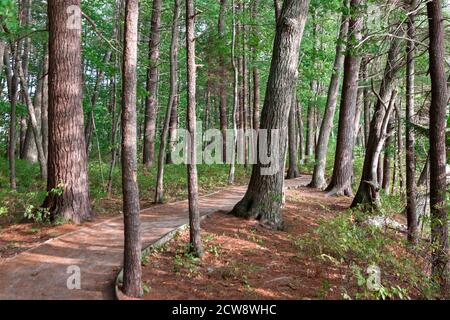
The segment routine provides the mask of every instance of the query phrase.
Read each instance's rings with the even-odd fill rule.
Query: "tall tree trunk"
[[[439,284],[444,296],[448,298],[450,289],[449,286],[449,264],[448,225],[448,207],[446,203],[446,123],[447,118],[446,113],[448,97],[445,70],[445,38],[444,23],[441,6],[441,1],[435,0],[427,2],[427,12],[429,24],[429,37],[430,41],[429,48],[430,71],[432,96],[429,114],[430,122],[429,138],[430,144],[430,197],[431,219],[432,261],[432,275],[434,280]]]
[[[353,163],[353,154],[355,125],[354,123],[358,91],[358,82],[361,58],[353,48],[361,40],[362,18],[357,14],[360,9],[362,0],[351,0],[350,5],[350,11],[352,14],[349,23],[348,49],[346,55],[344,65],[344,75],[340,111],[337,142],[333,174],[331,181],[326,190],[329,195],[343,195],[352,196],[352,191],[351,182],[353,171],[352,167]]]
[[[83,130],[84,124],[82,106],[81,44],[81,21],[76,21],[76,25],[69,29],[67,25],[67,7],[72,5],[80,6],[80,0],[49,0],[48,5],[49,29],[49,102],[48,108],[49,134],[47,196],[44,202],[43,207],[48,209],[53,219],[59,217],[66,221],[71,221],[78,223],[91,217],[91,208],[89,196],[87,168],[87,161]],[[61,192],[55,192],[58,188]]]
[[[364,112],[364,145],[366,146],[368,145],[368,141],[370,129],[370,102],[369,91],[366,83],[363,89],[363,96],[364,102],[363,100]],[[362,68],[361,73],[363,76],[363,80],[367,83],[369,76],[367,68],[367,63],[368,63],[366,58],[363,58],[362,62],[361,67]]]
[[[260,97],[260,75],[259,70],[257,66],[257,59],[258,61],[257,52],[257,46],[253,43],[252,49],[253,71],[252,69],[253,77],[253,96],[252,117],[253,129],[258,131],[259,127]],[[258,8],[258,4],[259,4],[258,0],[254,0],[251,10],[253,22],[253,26],[252,29],[253,33],[253,37],[257,38],[259,35],[259,30],[257,26]]]
[[[396,81],[396,75],[402,65],[398,58],[400,53],[401,43],[399,39],[404,34],[400,27],[396,32],[395,37],[391,37],[391,42],[383,77],[379,90],[378,97],[370,127],[369,138],[364,162],[362,175],[358,190],[351,207],[361,204],[377,207],[379,206],[379,190],[382,185],[377,176],[377,170],[375,169],[379,160],[380,153],[386,138],[386,132],[382,132],[387,125],[391,114],[386,110],[390,109],[391,102],[394,108],[396,102],[391,100],[396,97],[396,93],[393,89]]]
[[[300,160],[300,164],[304,164],[305,156],[305,152],[306,148],[305,144],[304,129],[302,114],[302,107],[298,98],[296,100],[297,117],[298,125],[299,138],[298,136],[299,145],[299,149],[300,157],[299,155]]]
[[[296,120],[296,97],[294,94],[292,105],[290,109],[288,123],[288,139],[289,147],[288,145],[289,151],[289,166],[286,179],[293,179],[299,177],[300,173],[297,160],[298,160],[298,152]]]
[[[24,143],[23,148],[20,155],[21,158],[33,163],[36,163],[38,160],[38,151],[36,146],[35,141],[33,126],[29,117],[28,116],[26,134]],[[25,37],[22,41],[21,63],[24,76],[24,79],[28,80],[29,59],[30,57],[31,41],[30,37]],[[20,24],[25,27],[29,27],[31,23],[31,0],[22,0],[20,6]],[[40,101],[35,101],[35,111],[38,112],[40,111]],[[26,104],[26,99],[24,91],[21,95],[23,104]],[[40,117],[36,114],[37,120],[40,120]],[[36,122],[40,125],[40,121]]]
[[[1,39],[0,40],[0,82],[2,82],[3,75],[4,59],[5,50],[6,46],[6,42]],[[3,90],[0,90],[1,93]],[[4,89],[2,88],[0,88],[0,89]],[[1,97],[1,94],[0,95]]]
[[[158,167],[156,188],[155,199],[155,203],[162,203],[164,196],[164,187],[163,183],[164,173],[164,167],[166,151],[166,146],[168,133],[171,119],[172,109],[176,103],[178,88],[177,84],[178,80],[177,76],[178,58],[179,18],[179,0],[174,0],[172,34],[170,57],[170,95],[166,113],[162,132],[158,158]]]
[[[114,169],[116,164],[118,151],[116,146],[117,136],[119,129],[120,122],[119,118],[122,114],[116,115],[117,103],[117,95],[116,76],[114,76],[111,83],[112,91],[111,111],[113,115],[112,127],[111,134],[111,159],[108,177],[107,190],[108,197],[112,197],[113,185]]]
[[[160,39],[161,17],[161,12],[162,0],[153,0],[151,24],[151,30],[149,46],[149,65],[147,69],[147,94],[145,104],[145,118],[143,160],[144,165],[147,167],[152,167],[155,155],[155,142],[156,128],[157,106],[158,71],[159,69],[158,65],[160,53]]]
[[[190,148],[188,148],[188,160],[187,169],[188,191],[189,210],[190,230],[190,242],[192,253],[200,258],[203,254],[203,249],[200,232],[200,220],[199,203],[198,186],[197,167],[196,163],[197,159],[196,145],[196,74],[195,27],[195,11],[194,0],[186,0],[186,39],[187,57],[186,61],[187,69],[187,82],[188,88],[187,93],[188,97],[186,119],[186,127],[191,140]]]
[[[282,14],[278,23],[273,50],[273,54],[261,120],[261,129],[266,129],[270,137],[274,129],[279,129],[278,141],[270,141],[267,149],[279,147],[271,151],[277,155],[271,164],[273,171],[266,173],[260,159],[257,164],[253,166],[252,174],[247,191],[243,199],[233,208],[232,213],[237,216],[259,219],[262,224],[272,228],[279,229],[283,227],[283,220],[280,211],[282,200],[284,177],[284,169],[286,146],[286,140],[288,117],[295,93],[295,85],[298,76],[299,50],[309,6],[309,0],[284,0]],[[260,141],[259,148],[261,148],[261,143],[268,143]]]
[[[230,167],[228,180],[228,184],[234,184],[235,178],[235,163],[237,158],[235,153],[237,144],[238,134],[238,124],[239,90],[239,68],[236,56],[237,34],[237,30],[236,11],[235,4],[234,0],[232,0],[232,15],[233,19],[232,36],[232,51],[231,58],[233,70],[234,79],[233,86],[233,109],[232,113],[233,129],[233,144],[231,152],[232,156]]]
[[[137,126],[136,114],[137,60],[138,22],[139,9],[138,6],[138,0],[126,0],[125,13],[124,47],[123,60],[122,103],[122,112],[121,116],[122,134],[122,178],[123,200],[124,226],[124,261],[123,284],[123,292],[130,297],[139,297],[143,294],[141,282],[142,273],[141,268],[140,212],[139,197],[139,190],[137,180]]]
[[[316,98],[318,93],[318,82],[314,79],[311,83],[310,88],[313,95],[308,105],[307,111],[306,132],[306,156],[309,162],[311,160],[314,155],[315,143],[314,135],[315,137],[314,126],[314,122]]]
[[[15,156],[16,144],[16,114],[18,86],[18,76],[17,67],[19,63],[19,56],[20,40],[19,43],[11,45],[11,52],[13,57],[12,68],[9,67],[9,64],[7,67],[9,75],[7,78],[10,79],[9,82],[8,88],[10,104],[10,111],[8,145],[8,155],[9,169],[10,185],[11,189],[16,190],[17,185],[16,184]],[[9,52],[7,52],[6,58],[7,56],[6,62],[9,63]]]
[[[226,162],[227,156],[226,132],[228,127],[227,110],[227,94],[226,90],[227,82],[227,72],[223,50],[219,50],[219,62],[221,66],[220,75],[219,93],[220,95],[220,126],[222,134],[223,143],[223,147],[222,154],[224,162]],[[218,28],[219,38],[221,42],[221,45],[225,45],[225,40],[224,36],[225,28],[225,16],[227,0],[220,0],[220,10],[218,22]]]
[[[307,110],[306,135],[306,154],[308,161],[312,161],[314,155],[315,147],[315,124],[314,126],[317,99],[319,92],[319,83],[317,79],[313,79],[310,83],[311,95]],[[313,12],[313,40],[314,45],[313,49],[312,64],[313,68],[316,67],[317,59],[317,53],[319,50],[320,40],[317,34],[319,29],[316,19],[316,14],[317,13]]]
[[[403,158],[403,138],[401,122],[401,109],[397,104],[396,106],[396,112],[398,116],[399,120],[398,122],[397,120],[397,146],[399,160]],[[398,170],[400,195],[403,196],[404,184],[403,166],[401,162],[399,162]]]
[[[348,29],[348,19],[343,13],[342,18],[341,25],[336,47],[336,52],[334,64],[328,92],[327,102],[323,119],[320,130],[319,139],[317,145],[315,159],[316,159],[314,169],[312,180],[309,186],[313,188],[322,188],[326,186],[325,171],[326,163],[329,139],[333,124],[339,87],[339,82],[344,59],[344,50],[345,48],[343,43],[347,37]]]
[[[48,76],[49,60],[48,51],[46,50],[44,61],[44,66],[42,84],[42,90],[40,94],[42,95],[41,102],[41,132],[42,142],[45,158],[48,159],[48,141],[49,137],[48,116]]]
[[[244,134],[249,127],[248,120],[249,109],[248,84],[248,58],[246,53],[248,49],[247,46],[246,31],[247,29],[245,25],[246,24],[242,24],[242,83],[242,91],[243,99],[242,110],[243,126]],[[243,142],[244,160],[245,168],[249,167],[248,166],[248,156],[249,146],[245,137],[243,137]],[[245,0],[242,4],[242,12],[245,13]]]
[[[385,146],[383,160],[383,169],[382,188],[386,194],[389,194],[389,186],[391,178],[391,158],[392,150],[391,152],[393,139],[393,134],[395,130],[395,122],[391,120],[389,126],[388,124],[387,137],[385,142]]]
[[[408,241],[413,243],[417,242],[418,222],[416,207],[417,190],[416,181],[415,137],[413,128],[411,126],[414,120],[415,100],[415,41],[415,13],[411,13],[408,17],[407,24],[407,32],[408,38],[406,52],[407,65],[406,68],[406,194],[407,204],[406,208],[408,231]],[[410,0],[408,7],[409,11],[414,11],[417,6],[417,0]]]
[[[205,96],[205,107],[204,112],[203,127],[203,131],[205,132],[210,128],[211,108],[212,95],[211,90],[211,85],[209,79],[208,81]]]

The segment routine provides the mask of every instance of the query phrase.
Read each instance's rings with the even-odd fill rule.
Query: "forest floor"
[[[0,299],[113,299],[115,277],[122,264],[123,254],[123,225],[122,216],[86,226],[45,242],[28,250],[7,259],[0,263]],[[188,205],[186,200],[162,205],[154,206],[141,212],[141,219],[142,241],[144,247],[156,241],[169,232],[188,222]],[[245,193],[246,188],[237,186],[228,188],[200,198],[200,211],[202,215],[229,211]],[[80,270],[81,286],[79,290],[70,290],[67,285],[71,278],[71,270]],[[287,186],[296,186],[302,182],[296,180],[288,182]]]
[[[202,194],[201,215],[215,213],[202,222],[202,237],[207,252],[202,260],[195,259],[187,251],[188,232],[181,232],[173,240],[143,259],[145,299],[280,299],[403,298],[430,297],[427,280],[427,250],[411,250],[406,243],[404,234],[364,227],[355,222],[359,216],[367,217],[368,213],[348,210],[351,198],[327,198],[322,192],[304,187],[310,180],[310,175],[303,175],[300,179],[287,181],[286,205],[283,210],[285,231],[273,231],[262,228],[257,222],[239,219],[225,214],[243,196],[249,173],[243,168],[238,168],[238,187],[226,187],[227,168],[223,166],[210,168],[200,166],[199,185]],[[91,168],[90,190],[95,214],[94,220],[80,225],[51,225],[24,220],[23,213],[28,207],[41,203],[46,190],[41,183],[31,185],[28,177],[36,175],[36,167],[22,165],[18,171],[20,187],[16,192],[0,188],[0,299],[113,299],[113,281],[122,264],[123,250],[123,229],[120,188],[114,188],[112,197],[107,197],[97,168]],[[168,166],[166,185],[168,205],[151,205],[154,181],[152,172],[142,173],[139,177],[142,210],[143,245],[149,245],[188,220],[186,193],[185,168],[181,166]],[[383,287],[375,292],[365,290],[366,269],[371,263],[383,267]],[[384,214],[393,217],[401,223],[405,222],[402,197],[383,197]],[[79,266],[81,273],[81,290],[67,290],[68,266]],[[0,187],[8,185],[6,177],[0,173]],[[120,173],[114,174],[114,186],[120,185]]]
[[[184,255],[190,234],[186,231],[182,232],[173,240],[159,250],[152,253],[146,260],[146,264],[143,270],[147,293],[144,299],[256,299],[341,299],[340,289],[345,281],[345,270],[316,261],[313,257],[304,257],[295,242],[299,238],[309,233],[318,226],[321,219],[329,220],[347,209],[351,202],[350,198],[332,198],[324,196],[322,192],[305,187],[287,191],[286,205],[283,211],[285,231],[272,231],[260,226],[256,221],[243,220],[223,213],[216,213],[202,222],[202,235],[205,245],[205,256],[200,260]],[[305,177],[302,186],[309,182]]]
[[[146,300],[185,299],[203,300],[208,299],[242,300],[277,299],[309,300],[314,299],[411,299],[424,297],[422,290],[428,285],[423,282],[426,266],[425,256],[407,246],[404,240],[404,234],[391,230],[381,230],[355,223],[357,213],[348,209],[351,203],[351,198],[327,197],[323,192],[306,187],[299,187],[287,191],[283,215],[285,226],[283,231],[268,230],[254,221],[245,220],[221,213],[215,213],[202,222],[202,236],[206,252],[201,260],[190,255],[187,247],[189,231],[179,232],[173,240],[150,253],[144,260],[143,277]],[[369,276],[365,270],[373,263],[380,266],[382,285],[374,290],[366,287]],[[393,218],[401,224],[406,222],[402,214],[394,214]],[[301,186],[309,183],[309,176],[303,176]]]

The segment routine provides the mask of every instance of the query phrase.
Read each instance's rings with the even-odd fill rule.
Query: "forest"
[[[213,0],[0,0],[0,300],[350,300],[446,300],[450,298],[449,225],[450,205],[450,0]]]

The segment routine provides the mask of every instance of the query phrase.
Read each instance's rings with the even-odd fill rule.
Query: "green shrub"
[[[294,245],[298,247],[303,253],[315,257],[322,263],[330,264],[335,267],[343,267],[346,272],[347,283],[342,290],[342,297],[348,299],[408,299],[412,297],[419,298],[435,298],[435,289],[425,271],[426,261],[423,254],[428,249],[418,246],[414,248],[409,247],[407,243],[392,231],[382,229],[358,222],[364,220],[365,213],[350,210],[340,214],[333,219],[320,221],[319,227],[306,237],[298,239],[291,239]],[[374,266],[380,269],[381,281],[378,286],[371,288],[368,284],[372,278],[368,270]]]

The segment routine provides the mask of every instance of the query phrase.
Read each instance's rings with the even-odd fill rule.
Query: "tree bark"
[[[448,207],[446,202],[446,113],[448,97],[445,70],[445,38],[444,23],[441,6],[441,1],[435,0],[427,2],[427,12],[429,24],[429,37],[430,41],[429,48],[430,72],[432,96],[429,114],[430,122],[429,138],[430,144],[430,197],[431,219],[432,261],[432,274],[433,278],[440,286],[443,296],[448,298],[450,289],[449,286],[449,266],[448,225]]]
[[[334,64],[328,92],[327,102],[323,119],[321,126],[315,157],[316,158],[312,180],[309,186],[313,188],[322,188],[326,186],[325,171],[328,147],[329,140],[335,114],[341,71],[344,60],[344,51],[345,47],[343,44],[347,36],[348,30],[348,19],[343,13],[342,18],[341,25],[336,47],[336,52]]]
[[[161,12],[162,0],[153,0],[151,24],[151,31],[149,45],[149,65],[147,69],[147,94],[145,104],[145,116],[143,162],[146,167],[152,167],[155,155],[155,143],[157,108],[158,69],[159,70],[158,64],[160,53],[160,39],[161,17]]]
[[[315,143],[314,121],[315,111],[316,98],[318,93],[318,84],[316,80],[312,80],[311,83],[310,88],[313,95],[308,105],[307,111],[306,132],[306,156],[309,161],[311,161],[314,155]]]
[[[369,91],[366,83],[364,87],[363,92],[363,96],[364,102],[363,100],[364,110],[364,145],[367,146],[368,144],[369,135],[370,129],[370,102]],[[361,72],[363,76],[363,80],[367,83],[369,76],[367,68],[367,59],[363,58],[361,66],[362,69]]]
[[[253,85],[252,110],[252,128],[257,132],[259,128],[260,96],[260,74],[259,70],[257,66],[258,56],[257,57],[258,48],[256,44],[253,44],[251,50],[252,48],[252,61],[253,65],[252,72]],[[258,6],[259,2],[260,1],[256,0],[252,2],[251,12],[253,23],[252,31],[253,33],[253,37],[256,38],[259,36],[259,30],[257,26],[258,22]]]
[[[170,95],[166,113],[162,132],[158,158],[158,167],[156,188],[155,197],[155,203],[162,203],[164,196],[164,187],[163,183],[164,173],[164,167],[166,151],[166,146],[168,133],[171,119],[172,109],[176,103],[178,88],[177,84],[178,80],[177,78],[178,58],[179,18],[179,0],[174,0],[172,34],[170,57]]]
[[[296,96],[294,95],[293,102],[289,112],[288,125],[289,160],[289,166],[286,178],[289,179],[293,179],[299,177],[300,173],[297,160],[298,160],[298,152],[296,120]]]
[[[48,51],[46,51],[44,61],[43,79],[42,86],[42,90],[40,94],[42,95],[41,106],[41,132],[42,142],[45,158],[48,159],[48,141],[49,137],[48,116],[48,78],[49,60]]]
[[[391,179],[391,153],[393,138],[393,134],[395,130],[395,122],[391,120],[389,126],[388,124],[387,137],[385,142],[385,146],[383,160],[383,169],[382,188],[386,194],[389,194],[389,190]]]
[[[233,70],[234,79],[233,86],[233,109],[232,113],[233,131],[233,142],[232,157],[230,167],[228,180],[228,184],[230,185],[234,184],[235,178],[235,169],[236,155],[235,153],[237,144],[238,134],[238,119],[239,97],[239,68],[236,56],[237,33],[238,25],[237,27],[235,2],[236,1],[232,0],[232,17],[233,22],[232,33],[232,51],[231,58]]]
[[[109,199],[112,195],[113,187],[113,180],[114,170],[116,163],[117,159],[118,149],[116,145],[117,138],[117,134],[119,130],[120,121],[119,119],[121,115],[119,110],[119,115],[116,116],[117,102],[117,97],[116,93],[117,89],[116,82],[116,76],[114,76],[111,83],[112,91],[111,111],[113,115],[111,138],[111,159],[109,171],[108,175],[107,192]]]
[[[187,82],[188,88],[187,93],[188,97],[186,119],[186,126],[191,142],[190,147],[187,152],[188,156],[187,172],[188,188],[189,215],[190,225],[190,240],[191,250],[193,254],[199,257],[203,256],[203,249],[200,232],[200,220],[198,186],[197,167],[196,163],[197,159],[196,144],[196,79],[195,36],[195,11],[194,0],[186,0],[186,39],[187,57],[186,61],[187,69]]]
[[[317,99],[319,92],[319,83],[317,79],[313,79],[310,83],[311,95],[307,110],[306,135],[306,156],[308,161],[312,161],[314,155],[315,147],[315,118]],[[320,41],[319,37],[317,35],[319,28],[316,19],[316,14],[317,13],[313,12],[313,40],[312,40],[314,44],[312,58],[312,65],[314,69],[316,67],[317,59],[317,52],[319,51]]]
[[[124,226],[124,261],[123,284],[123,292],[130,297],[140,297],[143,293],[141,282],[142,273],[141,268],[140,210],[139,199],[139,190],[137,180],[137,125],[136,114],[137,60],[138,20],[139,11],[138,4],[139,0],[126,0],[125,9],[125,20],[124,41],[122,95],[122,112],[121,116],[122,136],[122,178],[123,200]]]
[[[9,124],[8,147],[8,155],[9,169],[10,185],[11,189],[16,190],[17,187],[16,182],[15,157],[16,135],[16,111],[18,96],[17,97],[18,89],[18,76],[17,67],[19,63],[19,56],[20,40],[19,43],[11,45],[11,53],[13,57],[12,68],[7,64],[7,68],[9,83],[8,88],[10,104],[10,119]],[[6,62],[9,63],[9,51],[6,54]]]
[[[282,6],[281,1],[281,0],[274,0],[275,19],[277,25],[277,23],[280,17],[281,13]]]
[[[4,59],[4,55],[6,46],[6,42],[1,39],[0,40],[0,82],[1,82],[3,75]],[[1,93],[4,90],[0,90]]]
[[[48,209],[53,221],[58,217],[64,220],[79,223],[91,217],[91,208],[88,187],[87,161],[83,129],[84,125],[82,103],[81,47],[81,21],[76,21],[77,25],[68,28],[67,21],[68,17],[67,8],[72,5],[80,6],[80,0],[49,0],[48,5],[49,29],[49,100],[48,109],[49,131],[47,196],[42,207]]]
[[[272,151],[278,155],[277,159],[271,165],[278,169],[275,173],[267,175],[260,171],[263,167],[259,158],[257,165],[253,166],[252,174],[247,191],[243,199],[232,209],[232,214],[242,217],[259,219],[262,224],[271,228],[280,229],[283,225],[283,220],[280,211],[282,200],[284,177],[284,169],[286,146],[286,140],[288,117],[295,92],[295,85],[298,76],[299,50],[309,6],[309,1],[285,0],[283,6],[282,15],[279,20],[274,43],[272,60],[261,119],[261,129],[267,129],[269,137],[274,129],[279,129],[278,149]],[[271,144],[276,143],[271,140]]]
[[[408,16],[407,25],[407,34],[408,38],[407,42],[406,55],[407,62],[406,71],[406,152],[406,194],[407,204],[406,208],[408,231],[408,241],[416,244],[418,237],[418,222],[416,206],[417,191],[416,178],[415,139],[414,131],[410,124],[414,122],[415,98],[415,49],[415,13],[413,13]],[[415,10],[417,6],[417,0],[410,0],[408,8],[411,11]]]
[[[340,111],[337,142],[333,174],[331,181],[326,190],[329,195],[341,195],[352,196],[352,191],[351,182],[353,171],[353,155],[355,124],[354,124],[358,91],[358,82],[361,58],[353,48],[361,39],[362,19],[357,13],[363,0],[351,0],[350,5],[350,10],[352,14],[349,24],[347,52],[345,57],[344,66],[344,75]]]
[[[302,115],[302,107],[298,98],[296,100],[297,117],[298,123],[299,138],[298,136],[299,146],[300,160],[300,164],[304,164],[305,154],[305,146],[304,127]]]
[[[222,154],[224,162],[226,162],[227,156],[226,152],[227,148],[226,141],[226,132],[228,127],[227,110],[227,94],[226,90],[227,80],[227,71],[225,61],[225,57],[221,49],[219,53],[219,62],[221,66],[220,75],[219,93],[220,97],[220,126],[222,134],[223,142],[223,149]],[[225,41],[224,37],[225,27],[225,16],[227,0],[220,0],[220,10],[218,22],[218,31],[220,40],[223,45]]]

